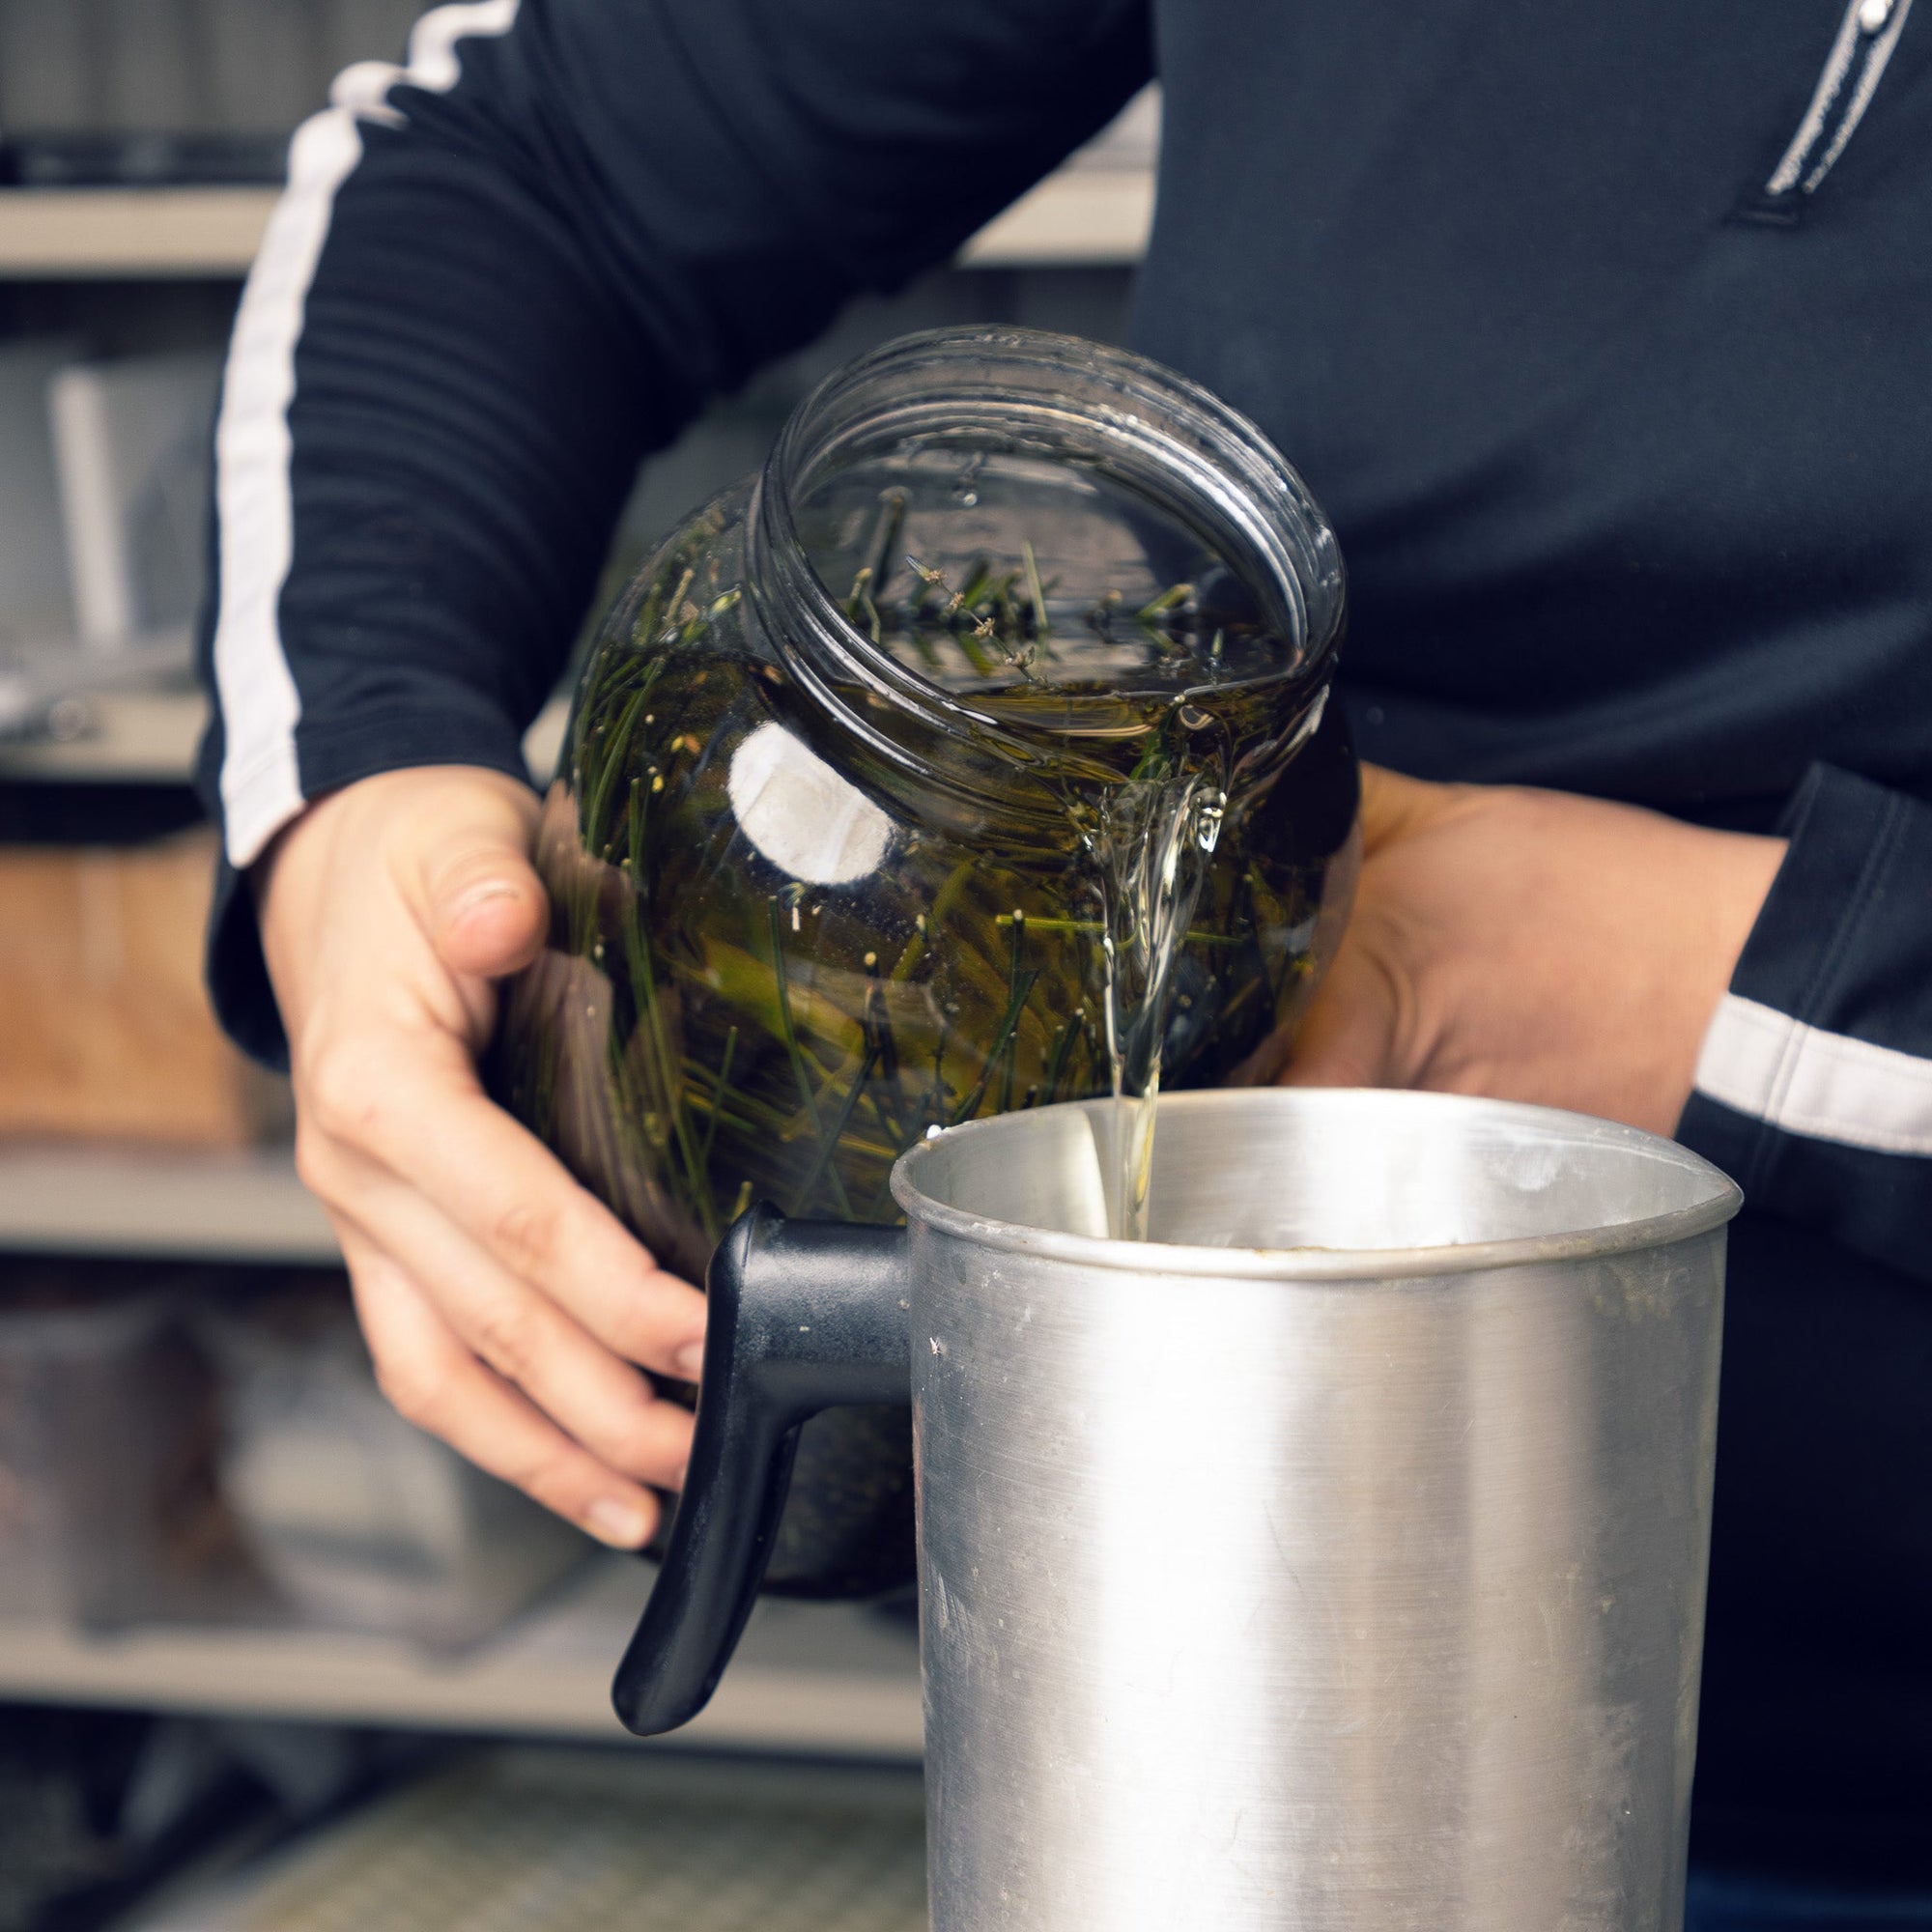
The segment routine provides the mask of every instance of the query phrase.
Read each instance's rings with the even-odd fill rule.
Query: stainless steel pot
[[[619,1714],[639,1732],[667,1730],[701,1709],[742,1628],[783,1494],[789,1444],[802,1418],[828,1405],[912,1397],[917,1456],[932,1914],[935,1932],[1234,1932],[1274,1926],[1312,1932],[1674,1932],[1681,1920],[1713,1468],[1725,1226],[1742,1198],[1725,1177],[1677,1145],[1579,1115],[1396,1092],[1193,1093],[1161,1100],[1149,1244],[1105,1239],[1108,1101],[1055,1107],[968,1124],[905,1154],[893,1182],[909,1230],[833,1228],[753,1210],[718,1251],[696,1448],[660,1580],[615,1687]]]

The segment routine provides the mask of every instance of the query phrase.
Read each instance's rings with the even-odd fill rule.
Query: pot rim
[[[1742,1189],[1717,1166],[1676,1142],[1599,1117],[1526,1103],[1405,1090],[1234,1088],[1163,1094],[1158,1103],[1161,1116],[1259,1100],[1293,1113],[1399,1104],[1533,1128],[1553,1141],[1613,1147],[1667,1162],[1707,1185],[1701,1198],[1662,1213],[1594,1228],[1481,1241],[1389,1248],[1223,1247],[1103,1238],[989,1219],[951,1206],[920,1190],[918,1172],[941,1145],[959,1136],[997,1133],[1031,1115],[1009,1113],[952,1127],[901,1154],[891,1175],[892,1193],[910,1221],[980,1246],[1077,1265],[1140,1273],[1246,1280],[1386,1283],[1594,1259],[1660,1248],[1701,1236],[1728,1224],[1745,1203]],[[1103,1098],[1057,1103],[1098,1110],[1115,1104]]]

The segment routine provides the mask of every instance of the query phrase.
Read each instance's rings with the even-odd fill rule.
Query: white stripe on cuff
[[[459,77],[457,40],[505,34],[515,22],[520,0],[477,0],[436,8],[415,24],[405,67],[368,61],[346,70],[331,87],[331,106],[303,123],[291,145],[289,179],[244,289],[227,359],[214,440],[220,590],[213,662],[225,733],[220,782],[230,860],[238,868],[248,865],[302,805],[294,736],[302,704],[278,631],[278,606],[292,558],[294,533],[288,410],[295,390],[295,355],[304,320],[306,298],[332,216],[335,195],[363,154],[357,119],[402,122],[386,96],[396,83],[445,93]]]
[[[1695,1090],[1727,1107],[1787,1132],[1883,1152],[1932,1156],[1932,1061],[1805,1025],[1765,1005],[1726,993],[1704,1037],[1695,1076]]]

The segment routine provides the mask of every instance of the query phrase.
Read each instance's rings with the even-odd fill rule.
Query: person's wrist
[[[272,883],[283,856],[291,846],[312,835],[322,810],[336,794],[328,794],[306,804],[273,835],[242,875],[256,907],[258,920],[267,920]]]
[[[537,804],[527,787],[490,766],[436,765],[399,768],[373,774],[309,799],[275,834],[243,873],[262,922],[270,920],[277,879],[287,872],[304,874],[321,867],[320,854],[339,829],[369,812],[387,824],[409,810],[427,808],[433,812],[463,800],[450,816],[468,816],[478,788],[496,795],[518,820],[532,821]]]
[[[1702,923],[1709,954],[1726,985],[1764,905],[1787,848],[1787,841],[1777,837],[1707,831],[1700,836],[1710,843],[1711,861],[1700,881]]]
[[[1690,994],[1675,1056],[1679,1064],[1672,1087],[1679,1115],[1692,1091],[1697,1061],[1706,1035],[1732,981],[1746,947],[1763,910],[1787,849],[1787,840],[1775,837],[1686,827],[1696,845],[1694,861],[1670,888],[1684,923],[1683,983]]]

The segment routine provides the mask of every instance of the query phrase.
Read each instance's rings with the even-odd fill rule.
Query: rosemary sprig
[[[1023,909],[1015,908],[1012,914],[999,922],[1008,927],[1009,936],[1009,1005],[1015,1008],[1024,1002],[1025,992],[1031,986],[1023,986],[1026,918]],[[1017,1028],[1009,1031],[1004,1051],[999,1106],[1001,1112],[1011,1111],[1015,1072],[1014,1062]]]
[[[603,828],[612,787],[630,763],[627,753],[638,721],[662,670],[664,660],[659,658],[648,668],[621,713],[611,738],[598,747],[600,765],[590,792],[586,811],[586,823],[596,839],[598,829]],[[596,842],[602,856],[610,856],[610,839],[607,836]]]
[[[1034,550],[1030,540],[1023,540],[1022,553],[1027,587],[1035,627],[1036,639],[1043,644],[1049,636],[1051,628],[1042,585]]]
[[[719,1231],[705,1163],[698,1152],[685,1101],[681,1060],[673,1055],[663,1018],[648,939],[641,930],[639,899],[633,895],[625,906],[623,924],[626,957],[636,1000],[642,1012],[653,1068],[659,1109],[665,1120],[669,1143],[674,1146],[685,1170],[688,1198],[709,1239],[715,1239]],[[633,781],[633,797],[640,796],[641,786]],[[618,1043],[613,1031],[611,1049],[616,1053]]]
[[[1066,1067],[1074,1042],[1084,1029],[1085,1008],[1076,1009],[1071,1021],[1061,1023],[1056,1029],[1042,1079],[1045,1099],[1050,1103],[1060,1098],[1062,1079]]]
[[[820,1146],[820,1159],[811,1179],[813,1186],[837,1138],[828,1141],[820,1119],[815,1093],[809,1079],[792,1014],[788,976],[782,946],[778,903],[775,897],[769,901],[772,965],[783,1037],[804,1108]],[[851,1207],[836,1168],[830,1178],[838,1212],[851,1219]],[[855,1081],[847,1095],[846,1117],[862,1081]],[[809,1198],[810,1186],[800,1198]]]
[[[1017,1026],[1021,1011],[1038,977],[1037,968],[1027,972],[1012,992],[978,1079],[966,1097],[952,1114],[948,1125],[956,1125],[975,1116],[996,1073],[1000,1069]]]
[[[708,1177],[718,1122],[724,1110],[724,1097],[729,1089],[729,1074],[739,1037],[739,1029],[733,1024],[728,1030],[713,1086],[712,1103],[700,1152],[700,1172]]]
[[[1104,923],[1096,920],[1078,920],[1037,915],[1026,916],[1025,923],[1031,931],[1060,935],[1101,935],[1105,930]],[[1237,946],[1245,943],[1244,935],[1213,932],[1199,928],[1190,928],[1183,937],[1182,945],[1210,948]],[[1016,915],[996,915],[995,924],[1002,927],[1011,925]]]
[[[872,1068],[876,1054],[876,1043],[868,1042],[857,1072],[849,1084],[830,1131],[821,1131],[814,1163],[799,1191],[793,1213],[804,1213],[821,1178],[829,1179],[839,1213],[848,1220],[855,1218],[837,1168],[833,1164],[834,1156],[839,1150],[853,1113]]]
[[[903,491],[894,491],[886,497],[886,510],[875,545],[870,569],[870,591],[875,600],[885,596],[895,572],[904,525],[907,501]]]
[[[1173,584],[1144,605],[1135,612],[1136,620],[1146,625],[1181,608],[1195,594],[1195,585],[1189,582]]]

